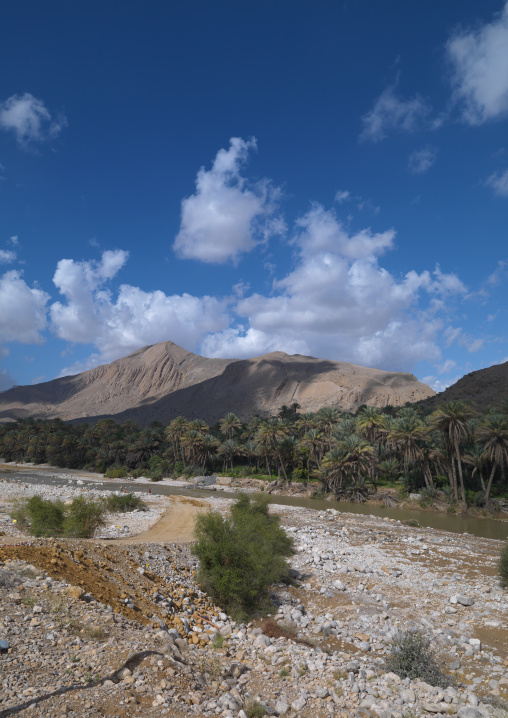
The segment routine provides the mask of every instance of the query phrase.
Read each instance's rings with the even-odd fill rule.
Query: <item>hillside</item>
[[[465,400],[471,402],[476,409],[482,411],[489,406],[495,407],[508,400],[508,362],[472,372],[466,375],[444,391],[438,394],[425,399],[421,403],[425,406],[433,409],[446,401]]]
[[[74,421],[94,421],[108,416],[121,421],[132,419],[144,426],[154,419],[166,424],[178,415],[214,422],[233,410],[243,421],[256,414],[267,416],[276,414],[283,405],[298,402],[302,411],[315,411],[324,406],[333,406],[345,411],[353,411],[363,404],[378,406],[392,405],[398,406],[433,396],[433,390],[408,373],[380,371],[351,364],[277,352],[246,360],[224,359],[209,359],[193,354],[170,342],[166,342],[144,348],[112,363],[75,375],[32,386],[16,387],[0,394],[0,420],[9,420],[31,416],[38,418],[57,418]]]

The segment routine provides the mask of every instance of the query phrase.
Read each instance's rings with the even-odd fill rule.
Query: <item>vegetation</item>
[[[499,574],[501,586],[504,588],[508,588],[508,540],[503,547],[500,557],[499,562]]]
[[[460,510],[468,507],[493,508],[493,498],[508,498],[508,403],[478,414],[464,401],[444,402],[434,413],[410,403],[402,408],[386,407],[382,409],[364,406],[354,415],[327,406],[316,413],[298,413],[298,404],[282,407],[277,417],[265,419],[256,416],[243,423],[231,411],[212,427],[200,419],[175,418],[167,427],[156,421],[141,430],[132,420],[117,424],[113,419],[103,419],[93,425],[26,419],[0,426],[0,455],[7,461],[46,463],[61,467],[90,469],[114,477],[147,475],[155,481],[167,476],[198,475],[221,471],[233,476],[249,476],[286,481],[316,481],[316,491],[331,492],[340,498],[362,502],[377,487],[401,488],[404,494],[425,490],[423,503],[429,505],[446,490],[449,502]]]
[[[131,512],[137,510],[145,511],[147,507],[140,497],[135,496],[131,493],[126,494],[112,494],[107,497],[104,502],[107,511],[114,513],[116,512],[123,513]]]
[[[66,509],[63,524],[63,531],[64,535],[76,538],[88,538],[94,535],[96,529],[104,525],[104,506],[102,502],[86,500],[83,496],[77,496]]]
[[[27,530],[36,537],[64,536],[76,538],[91,538],[97,529],[105,524],[104,515],[106,510],[112,512],[125,512],[137,509],[145,510],[146,506],[141,499],[130,494],[112,495],[103,501],[86,500],[82,495],[75,498],[69,505],[44,499],[37,495],[28,499],[17,501],[11,513],[12,518],[16,520],[20,528]]]
[[[255,611],[262,611],[267,604],[268,588],[274,583],[289,579],[289,566],[284,559],[293,553],[292,541],[279,525],[279,516],[269,514],[267,499],[261,495],[252,499],[243,494],[232,507],[230,517],[223,517],[218,511],[199,515],[196,521],[195,534],[197,540],[191,551],[200,559],[199,582],[216,603],[237,617],[252,615]]]
[[[413,632],[407,631],[395,638],[392,649],[392,653],[386,662],[386,669],[398,675],[402,678],[408,678],[412,680],[420,679],[431,685],[445,688],[453,683],[453,679],[445,674],[428,649],[431,642],[418,631]]]

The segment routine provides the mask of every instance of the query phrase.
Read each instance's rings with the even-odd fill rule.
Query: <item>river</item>
[[[420,526],[459,533],[467,533],[480,537],[504,540],[508,538],[508,520],[466,517],[413,509],[395,508],[387,508],[380,506],[288,496],[269,495],[270,503],[286,506],[295,506],[318,510],[335,509],[341,512],[378,516],[402,521],[407,520],[416,520]],[[142,483],[123,481],[119,484],[111,481],[93,481],[93,489],[112,491],[119,490],[120,486],[128,492],[141,492],[164,495],[178,495],[211,499],[216,495],[226,498],[235,498],[237,493],[175,487],[155,482]],[[72,485],[80,478],[79,473],[68,469],[46,469],[42,470],[30,469],[14,470],[10,468],[4,470],[0,469],[0,479],[14,480],[32,484],[49,484],[57,486],[68,486],[71,482],[67,477],[71,474],[77,478],[72,480]],[[59,474],[65,474],[60,478]]]

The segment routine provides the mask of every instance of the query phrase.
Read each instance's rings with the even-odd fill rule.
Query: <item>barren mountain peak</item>
[[[247,360],[204,358],[168,341],[144,347],[123,358],[80,374],[29,387],[17,387],[0,395],[0,421],[31,416],[41,418],[60,418],[73,421],[94,421],[106,417],[113,417],[120,421],[133,419],[142,425],[156,419],[166,424],[178,415],[215,422],[232,410],[244,421],[254,415],[268,416],[277,414],[281,406],[297,402],[303,412],[316,411],[325,406],[333,406],[345,411],[353,411],[363,404],[379,406],[400,405],[433,396],[434,391],[410,374],[377,370],[342,362],[276,351]]]

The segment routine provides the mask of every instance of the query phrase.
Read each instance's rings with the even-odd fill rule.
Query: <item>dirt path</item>
[[[154,526],[147,530],[135,535],[120,539],[102,539],[101,543],[113,545],[148,543],[189,543],[193,541],[194,526],[197,515],[210,509],[210,505],[206,502],[191,498],[174,495],[171,499],[171,505]],[[29,540],[33,540],[31,536],[0,536],[0,545],[14,545]]]
[[[164,542],[175,543],[188,543],[193,541],[194,526],[197,515],[211,508],[208,503],[194,499],[177,496],[171,498],[171,506],[156,524],[148,530],[134,536],[122,539],[107,540],[108,544],[160,543]]]

